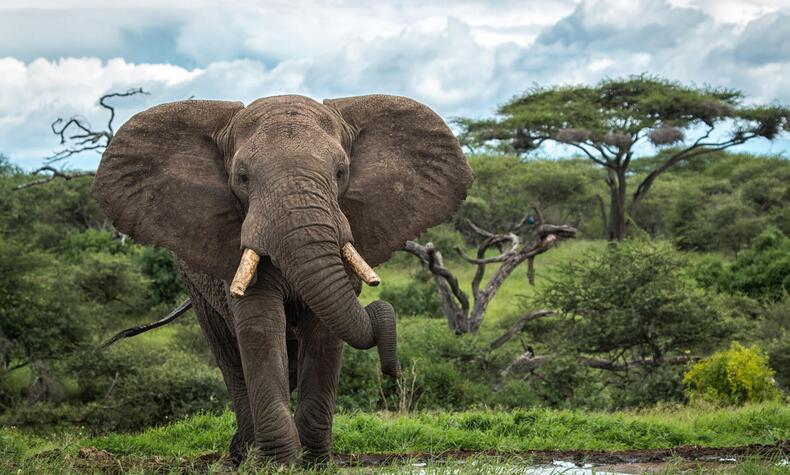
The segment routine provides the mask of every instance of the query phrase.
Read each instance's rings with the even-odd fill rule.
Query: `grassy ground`
[[[601,450],[666,448],[688,445],[707,447],[723,447],[753,444],[772,444],[790,439],[790,406],[776,403],[723,409],[676,407],[659,408],[640,412],[590,413],[542,409],[520,410],[506,412],[485,410],[454,413],[379,414],[339,414],[334,425],[335,452],[348,454],[429,452],[433,453],[454,450],[496,451],[504,454],[546,449]],[[92,437],[72,433],[33,436],[12,428],[0,428],[0,473],[23,467],[23,472],[45,464],[66,464],[79,460],[81,448],[94,447],[120,457],[150,460],[178,460],[181,464],[198,463],[209,454],[225,453],[234,425],[232,414],[228,412],[220,416],[196,415],[164,427],[152,428],[137,434],[114,434]]]

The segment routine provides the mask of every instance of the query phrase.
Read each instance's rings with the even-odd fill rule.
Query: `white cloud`
[[[675,79],[743,89],[752,100],[790,102],[790,37],[781,24],[790,14],[790,0],[774,3],[727,0],[720,9],[711,1],[662,0],[502,1],[465,0],[452,4],[428,0],[377,2],[367,9],[349,0],[286,2],[177,2],[160,11],[152,1],[119,1],[104,9],[103,2],[84,0],[73,2],[34,2],[36,16],[28,18],[27,10],[6,10],[14,15],[0,14],[0,150],[31,167],[58,146],[48,131],[53,118],[80,113],[98,124],[105,119],[95,100],[108,91],[144,86],[152,96],[120,102],[119,123],[135,111],[160,102],[194,97],[250,101],[271,94],[298,93],[318,98],[379,92],[407,95],[423,101],[447,117],[457,115],[486,116],[497,105],[534,84],[592,82],[604,77],[649,72]],[[61,26],[57,20],[66,7],[78,9]],[[92,155],[73,164],[91,166],[97,159]],[[42,28],[36,18],[48,19]]]
[[[687,7],[696,8],[704,12],[718,22],[730,23],[742,26],[755,19],[761,16],[767,15],[790,7],[790,0],[669,0],[672,5]]]

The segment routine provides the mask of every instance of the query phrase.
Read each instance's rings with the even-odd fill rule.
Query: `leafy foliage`
[[[738,145],[759,137],[771,140],[790,130],[790,108],[778,105],[760,106],[741,106],[742,94],[732,90],[690,86],[647,75],[640,75],[623,78],[605,79],[594,85],[538,87],[529,90],[500,107],[495,118],[481,120],[459,119],[456,124],[461,128],[461,143],[475,150],[523,154],[533,151],[549,140],[567,146],[574,152],[604,168],[609,195],[608,235],[610,239],[623,239],[628,231],[628,220],[633,218],[658,176],[677,165],[693,161],[706,154]],[[639,177],[637,186],[629,188],[628,183],[634,175],[628,171],[641,144],[651,144],[656,147],[669,149],[656,157],[654,166]],[[712,138],[717,127],[724,134],[724,138]]]
[[[672,186],[657,185],[654,191],[659,205],[655,216],[661,216],[663,233],[673,237],[680,248],[689,250],[708,251],[718,250],[737,253],[747,246],[763,228],[772,224],[786,234],[790,231],[790,168],[790,162],[781,158],[757,157],[742,155],[711,155],[711,160],[702,166],[679,167],[671,178]]]
[[[598,365],[609,375],[608,382],[621,390],[612,394],[615,406],[643,405],[665,400],[682,400],[681,373],[671,368],[689,354],[707,351],[728,334],[724,313],[716,298],[703,290],[689,277],[685,258],[667,244],[628,240],[617,244],[611,244],[602,252],[589,254],[583,259],[565,264],[561,272],[537,299],[541,307],[557,309],[561,314],[559,321],[538,323],[529,326],[535,337],[551,348],[562,348],[580,361],[590,357],[602,362]]]
[[[142,273],[150,279],[149,292],[150,303],[157,304],[165,303],[173,305],[179,296],[186,294],[173,258],[169,251],[161,248],[148,247],[144,247],[139,254],[139,260]]]
[[[411,315],[409,316],[420,315],[431,317],[442,317],[441,303],[437,294],[434,284],[430,281],[431,277],[422,272],[417,274],[414,279],[404,284],[389,285],[382,290],[380,297],[394,306],[400,316]]]
[[[56,359],[62,354],[73,350],[85,341],[90,324],[89,320],[81,318],[79,294],[70,281],[62,282],[63,269],[53,268],[51,256],[18,243],[0,237],[0,359],[2,363],[0,373],[15,367],[24,366],[32,362]],[[63,292],[52,292],[53,288],[61,288]]]
[[[484,228],[492,231],[509,229],[521,220],[525,214],[532,212],[532,206],[540,205],[548,222],[563,224],[581,224],[588,237],[598,237],[600,225],[593,184],[599,177],[599,172],[585,161],[524,160],[514,156],[476,155],[468,157],[475,173],[475,180],[466,199],[453,219],[456,227],[464,232],[467,238],[472,239],[479,237],[468,229],[467,219]]]
[[[609,247],[603,253],[590,255],[582,261],[569,263],[564,267],[564,271],[546,290],[540,301],[545,305],[560,310],[565,317],[564,322],[569,332],[568,344],[585,353],[620,353],[625,351],[640,359],[652,359],[657,363],[666,356],[690,349],[720,335],[723,330],[719,310],[713,306],[710,297],[687,277],[684,258],[668,245],[631,240]]]
[[[730,405],[734,404],[738,405],[750,402],[759,402],[779,399],[780,394],[775,384],[772,371],[768,365],[768,359],[758,347],[747,348],[737,343],[733,343],[728,350],[716,353],[691,367],[684,377],[690,399],[699,399],[718,404]]]
[[[464,129],[462,136],[474,138],[471,143],[485,142],[492,139],[502,140],[502,145],[518,153],[529,151],[549,139],[568,144],[588,143],[600,147],[623,150],[630,149],[635,141],[650,139],[647,132],[667,128],[686,130],[699,126],[711,127],[725,120],[734,120],[733,138],[753,135],[772,139],[782,131],[790,130],[790,113],[787,108],[779,106],[740,106],[743,94],[734,90],[689,86],[647,75],[639,75],[625,78],[605,79],[592,86],[571,86],[537,87],[529,90],[499,108],[499,120],[472,121],[467,119],[458,122]],[[664,132],[651,137],[660,144],[672,144],[682,139],[683,134]]]
[[[732,278],[730,282],[730,289],[756,297],[778,298],[790,292],[790,239],[775,228],[767,228],[755,238],[750,248],[740,253],[730,269]]]
[[[58,423],[71,423],[105,429],[135,429],[198,411],[225,407],[226,397],[219,373],[205,355],[205,342],[198,348],[174,348],[165,352],[146,349],[121,353],[116,359],[94,351],[99,341],[121,328],[163,315],[182,291],[171,256],[161,250],[137,245],[112,230],[90,196],[90,178],[82,178],[12,191],[15,185],[29,180],[29,176],[0,159],[0,202],[5,207],[0,217],[0,408],[0,420],[10,423],[47,426]]]
[[[695,273],[700,281],[710,287],[721,291],[742,293],[753,298],[762,299],[778,300],[790,293],[790,239],[775,227],[767,227],[758,235],[754,239],[748,249],[741,251],[732,263],[727,263],[717,259],[709,259],[703,262],[700,267]]]
[[[57,427],[65,428],[86,427],[95,432],[137,430],[175,420],[202,411],[220,413],[228,404],[227,393],[218,369],[182,351],[167,351],[164,358],[161,353],[152,352],[150,346],[138,343],[135,347],[114,349],[108,353],[97,353],[90,351],[75,355],[69,363],[70,374],[75,375],[79,390],[67,401],[59,405],[46,401],[28,405],[18,405],[15,409],[0,416],[0,423],[41,430]]]

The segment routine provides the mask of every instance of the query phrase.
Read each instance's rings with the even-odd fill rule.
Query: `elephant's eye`
[[[336,177],[338,181],[341,181],[345,176],[346,172],[344,168],[339,168],[336,172]]]
[[[248,183],[249,179],[246,173],[242,172],[241,171],[238,175],[238,181],[242,184],[246,185]]]

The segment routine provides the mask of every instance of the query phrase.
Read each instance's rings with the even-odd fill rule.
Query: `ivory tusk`
[[[380,284],[381,280],[375,271],[370,267],[349,241],[342,247],[342,255],[345,261],[359,278],[368,285],[374,287]]]
[[[242,297],[253,278],[260,260],[260,256],[254,251],[250,249],[245,249],[243,253],[237,270],[230,286],[230,291],[232,296],[237,298]]]

